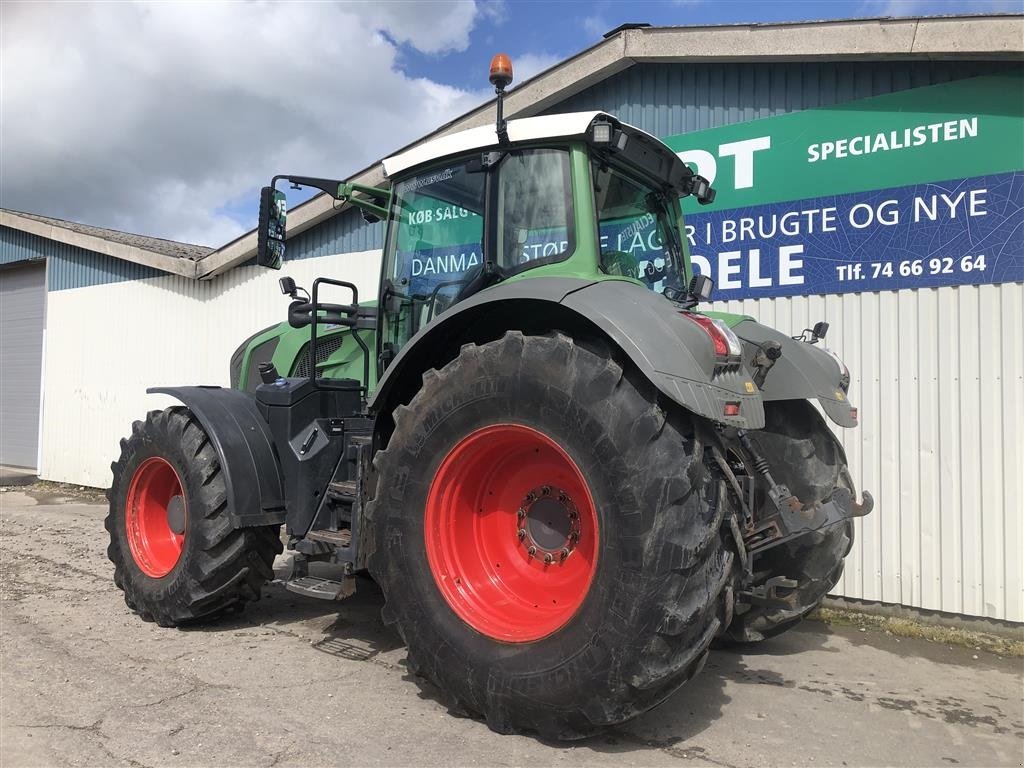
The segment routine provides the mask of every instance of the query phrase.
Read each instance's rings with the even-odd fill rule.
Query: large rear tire
[[[176,407],[148,413],[144,422],[135,421],[131,437],[121,440],[121,457],[111,465],[113,477],[105,526],[110,535],[108,556],[114,565],[114,581],[124,592],[126,604],[146,621],[154,621],[163,626],[174,626],[199,619],[210,619],[225,612],[239,609],[249,601],[258,599],[262,585],[273,576],[272,561],[282,550],[278,526],[234,528],[227,514],[226,485],[217,455],[200,423],[188,408]]]
[[[493,343],[465,346],[453,363],[425,375],[422,388],[410,404],[394,411],[395,430],[385,451],[376,455],[377,492],[368,509],[376,544],[368,566],[386,595],[385,620],[395,625],[407,644],[409,668],[438,686],[452,708],[481,716],[497,732],[535,731],[548,738],[577,739],[633,717],[661,702],[702,667],[711,640],[727,620],[726,590],[733,558],[720,533],[728,499],[704,466],[704,445],[690,416],[660,403],[652,386],[629,375],[605,353],[588,351],[561,334],[528,337],[512,331]]]
[[[727,642],[743,644],[753,643],[777,636],[799,624],[804,617],[816,609],[842,576],[845,557],[852,547],[854,532],[852,521],[846,521],[821,530],[811,532],[755,556],[752,587],[757,588],[776,576],[784,576],[798,582],[792,593],[795,599],[792,609],[773,608],[760,605],[747,606],[739,604],[724,638]],[[835,489],[842,487],[854,491],[844,451],[817,410],[808,401],[783,401],[765,403],[766,424],[764,429],[747,433],[760,453],[769,458],[774,479],[785,485],[805,504],[828,501]]]

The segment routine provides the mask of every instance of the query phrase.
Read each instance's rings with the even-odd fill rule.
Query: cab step
[[[340,547],[348,547],[351,543],[351,531],[347,529],[336,530],[322,529],[311,531],[304,537],[309,540],[325,542]]]
[[[330,498],[341,501],[352,503],[356,501],[358,492],[356,480],[347,480],[332,482],[328,485],[328,494]]]
[[[326,579],[308,575],[288,580],[284,586],[288,591],[309,597],[326,600],[342,600],[354,594],[356,587],[354,577],[343,577],[341,581]]]

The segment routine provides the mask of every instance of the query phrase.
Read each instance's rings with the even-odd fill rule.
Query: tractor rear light
[[[739,416],[740,412],[740,402],[728,402],[724,405],[723,412],[724,416],[732,417]]]
[[[850,379],[850,374],[848,368],[839,356],[833,351],[826,347],[822,347],[823,351],[831,357],[835,361],[839,368],[840,372],[840,387],[844,392],[848,392]]]
[[[689,312],[682,312],[684,316],[696,323],[703,329],[713,343],[716,358],[722,361],[739,361],[742,351],[740,341],[734,332],[722,321],[700,314]]]

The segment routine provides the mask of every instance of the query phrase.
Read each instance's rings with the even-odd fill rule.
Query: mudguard
[[[226,482],[228,512],[235,527],[261,526],[284,523],[286,512],[282,481],[268,424],[259,411],[252,395],[235,390],[212,386],[150,387],[146,392],[168,394],[187,406],[200,421],[217,453]]]
[[[755,344],[773,341],[780,343],[782,354],[768,373],[763,384],[762,394],[765,401],[804,399],[817,399],[825,413],[837,424],[844,427],[857,427],[856,413],[840,384],[842,372],[836,360],[818,346],[795,340],[778,331],[751,320],[746,320],[733,327],[734,331],[741,340]]]
[[[764,426],[764,412],[761,398],[745,368],[738,364],[723,368],[715,363],[712,346],[701,327],[681,316],[677,308],[663,296],[632,282],[620,280],[593,281],[575,278],[544,277],[502,283],[479,293],[449,309],[434,322],[422,329],[407,342],[384,374],[369,404],[374,411],[388,402],[387,395],[415,355],[416,350],[442,343],[483,305],[517,301],[552,302],[572,311],[598,328],[631,359],[640,371],[668,398],[700,416],[745,429],[758,429]],[[724,416],[726,402],[740,403],[738,416]]]

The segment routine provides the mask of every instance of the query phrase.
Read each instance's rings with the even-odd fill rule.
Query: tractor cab
[[[282,176],[262,192],[258,263],[279,268],[284,250],[284,193],[275,188],[278,180],[319,188],[387,223],[377,313],[377,370],[371,374],[375,381],[411,338],[457,304],[493,286],[528,277],[569,277],[588,281],[619,280],[647,287],[677,302],[693,304],[710,294],[710,279],[699,279],[699,296],[690,290],[692,276],[679,199],[693,194],[702,204],[715,199],[711,187],[656,138],[603,112],[581,112],[504,121],[500,104],[512,73],[491,66],[499,104],[497,122],[429,141],[382,161],[391,188],[366,187],[310,177]],[[316,323],[311,304],[305,315]],[[294,326],[299,319],[293,311],[289,317]]]
[[[504,129],[485,127],[436,140],[384,161],[385,172],[394,179],[381,285],[382,343],[396,353],[416,332],[452,306],[493,285],[518,278],[568,276],[591,280],[618,279],[631,281],[679,297],[685,296],[690,274],[689,259],[681,233],[679,198],[699,189],[706,201],[713,196],[706,184],[660,142],[600,111],[511,120]]]

